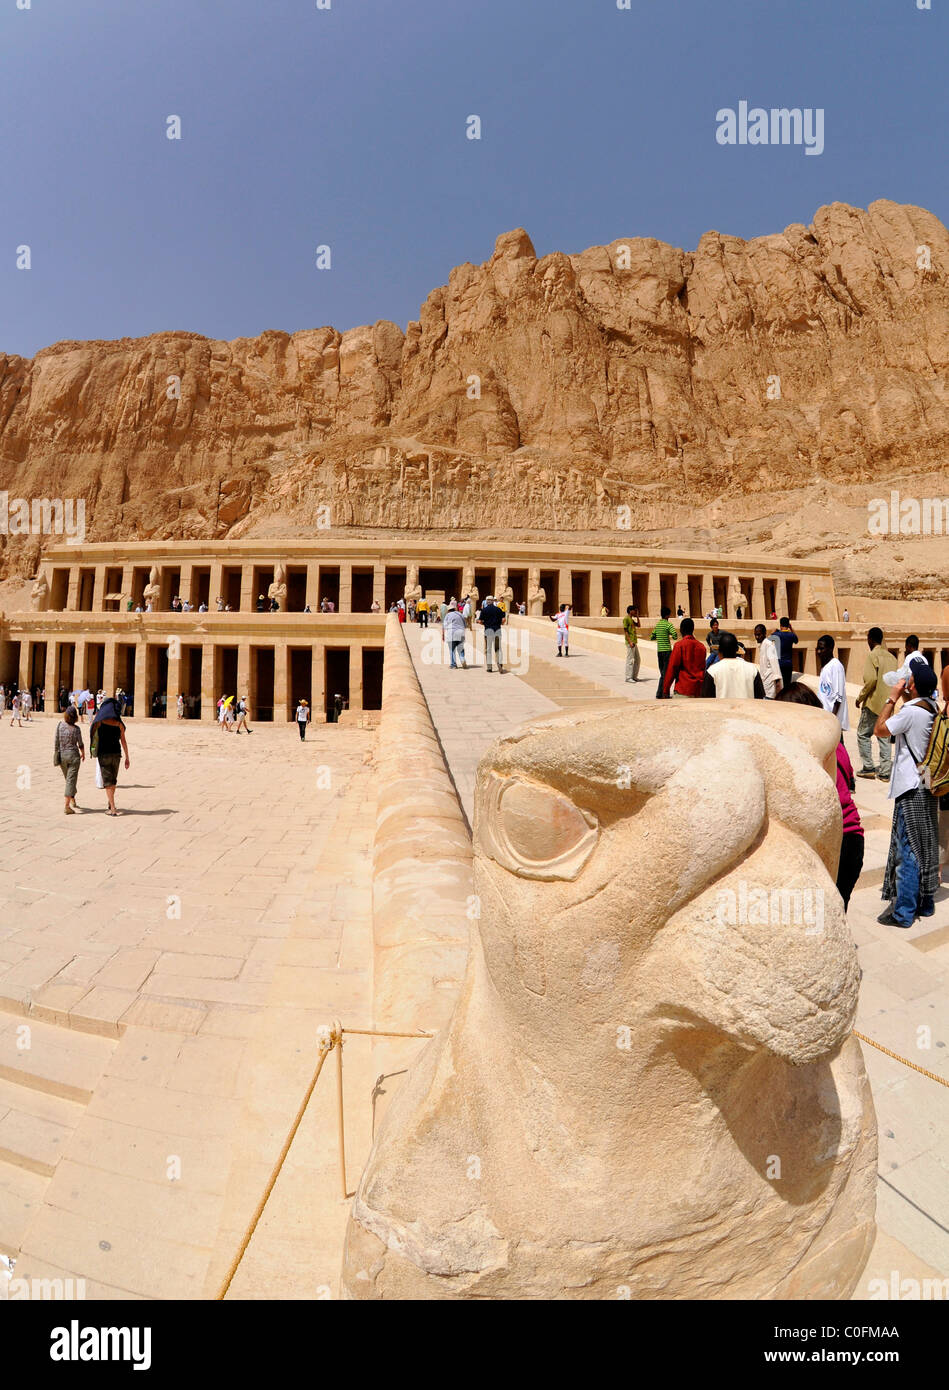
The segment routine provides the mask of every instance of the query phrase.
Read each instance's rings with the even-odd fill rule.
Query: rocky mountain
[[[868,500],[938,480],[949,438],[949,232],[927,210],[880,201],[865,211],[837,203],[819,210],[812,223],[749,241],[709,231],[691,253],[651,239],[624,238],[574,254],[538,256],[523,229],[501,235],[487,263],[461,265],[431,294],[405,332],[386,321],[340,333],[331,327],[224,342],[178,331],[110,342],[58,342],[31,359],[0,355],[0,486],[12,496],[85,498],[89,539],[307,534],[317,527],[475,529],[531,536],[561,529],[626,544],[761,545],[788,553],[829,553],[853,590],[879,576],[879,539],[866,533]],[[5,575],[29,573],[37,553],[8,540],[1,558]],[[911,582],[929,594],[941,577],[925,546]]]

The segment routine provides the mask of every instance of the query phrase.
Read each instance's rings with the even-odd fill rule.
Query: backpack
[[[949,719],[945,710],[941,711],[935,710],[933,723],[926,751],[921,761],[917,765],[921,783],[934,797],[941,797],[949,793]]]

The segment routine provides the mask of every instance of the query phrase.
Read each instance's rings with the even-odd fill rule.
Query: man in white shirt
[[[754,629],[754,635],[757,646],[757,664],[767,699],[774,699],[783,687],[783,683],[777,646],[769,637],[765,625],[758,622]]]
[[[831,635],[823,635],[818,640],[816,647],[817,659],[820,670],[818,694],[824,708],[835,715],[839,720],[842,732],[850,729],[846,689],[846,674],[842,663],[834,655],[835,642]]]
[[[873,732],[877,738],[896,736],[888,796],[894,803],[890,843],[881,896],[892,903],[877,919],[881,924],[909,928],[917,916],[926,917],[934,915],[934,894],[939,884],[938,802],[921,782],[917,764],[925,757],[935,713],[933,697],[938,682],[935,673],[926,662],[912,662],[908,684],[899,683],[884,704]],[[901,709],[895,707],[904,693],[908,699]]]

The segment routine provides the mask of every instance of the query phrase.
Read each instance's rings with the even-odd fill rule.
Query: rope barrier
[[[892,1051],[881,1044],[854,1029],[853,1033],[857,1038],[898,1061],[944,1086],[949,1086],[949,1080],[924,1068],[904,1057]]]
[[[342,1040],[345,1033],[369,1036],[405,1038],[431,1038],[435,1034],[421,1030],[393,1032],[375,1029],[343,1028],[337,1019],[331,1026],[323,1025],[317,1031],[319,1054],[315,1070],[271,1173],[267,1184],[216,1297],[216,1302],[224,1299],[252,1239],[303,1119],[326,1059],[335,1048],[338,1054],[337,1085],[338,1135],[342,1197],[344,1201],[348,1197],[345,1164],[345,1141],[343,1115],[342,1064]]]

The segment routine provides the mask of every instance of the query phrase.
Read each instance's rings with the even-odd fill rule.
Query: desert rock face
[[[557,252],[539,259],[523,229],[501,235],[489,262],[459,266],[428,298],[405,334],[389,321],[340,333],[330,328],[222,342],[189,333],[160,333],[141,340],[57,344],[28,359],[0,356],[0,486],[15,496],[85,497],[89,539],[195,538],[311,532],[327,506],[332,527],[601,532],[626,545],[644,539],[727,547],[762,543],[796,555],[838,551],[839,581],[857,593],[863,576],[880,575],[879,541],[866,535],[867,502],[895,485],[924,496],[927,474],[935,487],[949,435],[949,233],[925,210],[878,201],[865,211],[838,204],[818,210],[813,223],[747,242],[709,231],[691,254],[650,239],[623,239],[570,256]],[[32,573],[36,554],[8,543],[3,573]],[[921,592],[932,593],[925,555],[914,568]],[[617,530],[617,507],[631,508],[631,528]]]

